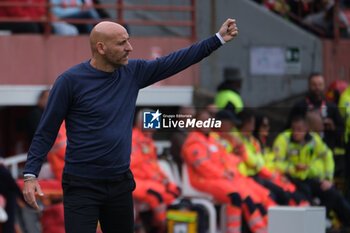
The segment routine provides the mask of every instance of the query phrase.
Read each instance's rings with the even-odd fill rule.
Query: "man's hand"
[[[328,180],[325,180],[321,181],[321,189],[324,191],[326,191],[330,189],[333,185],[334,184],[330,181]]]
[[[27,203],[34,208],[38,210],[40,210],[35,198],[35,192],[38,192],[39,196],[43,196],[44,195],[41,190],[40,186],[36,178],[33,180],[25,181],[24,183],[23,192],[24,198]]]
[[[227,19],[221,27],[218,33],[219,33],[226,43],[234,39],[238,34],[238,29],[236,24],[236,20],[234,19],[229,19],[231,18]]]

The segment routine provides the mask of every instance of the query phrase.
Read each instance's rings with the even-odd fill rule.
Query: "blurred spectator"
[[[4,7],[0,7],[0,16],[3,17],[17,17],[27,19],[32,19],[30,18],[36,19],[41,18],[45,13],[45,8],[41,7],[35,7],[13,6],[2,6]],[[14,23],[10,22],[0,22],[0,29],[3,30],[11,30],[12,33],[38,33],[42,32],[42,29],[40,24],[33,22],[18,22]],[[2,2],[22,2],[26,4],[27,0],[0,0]],[[33,2],[38,2],[38,0],[34,0]]]
[[[287,16],[287,15],[290,10],[290,8],[288,4],[289,3],[284,0],[268,0],[264,1],[264,6],[271,10],[272,11],[282,16],[288,17]]]
[[[6,222],[8,220],[8,216],[5,210],[6,202],[5,198],[1,195],[0,196],[0,224]]]
[[[30,20],[30,19],[34,20],[43,19],[46,17],[46,8],[43,6],[35,6],[31,7],[21,6],[6,6],[4,7],[0,7],[0,17],[16,17]],[[41,23],[33,22],[0,22],[0,30],[9,30],[13,33],[43,33],[43,27]],[[53,33],[61,35],[77,35],[78,33],[77,29],[72,25],[68,24],[64,22],[52,22]],[[34,3],[46,3],[46,0],[0,0],[4,2],[8,1],[11,2]]]
[[[177,127],[171,137],[171,143],[170,152],[173,159],[177,165],[180,173],[181,174],[182,161],[181,154],[181,149],[188,135],[189,131],[189,129],[184,127],[183,128]],[[184,120],[189,119],[194,117],[196,113],[194,107],[190,106],[185,106],[187,107],[181,107],[178,112],[178,114],[187,115],[189,116],[185,118],[181,118]]]
[[[308,83],[308,92],[306,96],[300,101],[295,104],[292,109],[289,115],[288,122],[289,127],[291,119],[295,116],[301,115],[305,116],[308,111],[314,111],[319,113],[323,120],[324,126],[324,131],[321,136],[328,146],[333,150],[337,146],[341,143],[343,137],[344,131],[344,123],[342,118],[339,112],[337,105],[329,101],[325,97],[325,82],[324,77],[318,73],[314,73],[309,76]]]
[[[325,95],[327,99],[331,102],[336,103],[334,104],[338,105],[341,94],[347,89],[348,85],[348,83],[342,80],[334,80],[329,86]]]
[[[333,37],[334,35],[334,18],[335,8],[335,4],[334,0],[323,0],[322,3],[322,7],[321,11],[315,13],[307,16],[305,18],[302,22],[313,25],[323,31],[327,37]],[[350,33],[349,23],[346,17],[342,11],[339,11],[339,15],[337,15],[340,25],[342,25],[346,27],[347,28],[341,28],[340,32],[342,37],[349,37]]]
[[[33,137],[41,119],[41,117],[43,113],[46,106],[47,101],[49,96],[50,91],[51,90],[47,89],[41,92],[38,98],[38,100],[37,104],[29,113],[27,119],[27,132],[28,138],[30,142],[32,141]]]
[[[270,122],[268,117],[266,116],[260,115],[256,115],[255,118],[255,125],[253,133],[254,137],[258,140],[260,147],[262,155],[263,154],[265,162],[266,167],[271,170],[275,169],[274,162],[274,158],[273,154],[271,150],[271,145],[268,144],[268,140],[270,129]]]
[[[17,204],[17,198],[18,198],[23,202],[24,202],[24,198],[23,198],[21,190],[20,190],[8,169],[6,168],[2,162],[0,164],[0,178],[1,182],[0,189],[0,194],[4,197],[6,202],[5,209],[7,216],[8,216],[7,221],[1,224],[1,232],[4,233],[14,233],[15,231],[15,223]],[[0,157],[1,159],[1,154]]]
[[[87,0],[83,3],[82,0],[51,0],[52,5],[53,4],[59,4],[62,6],[56,6],[52,8],[52,12],[55,17],[62,19],[100,19],[100,17],[96,10],[93,8],[89,8],[93,6],[93,4],[91,0]],[[90,33],[93,27],[93,24],[75,24],[79,31],[79,33],[86,34]]]
[[[290,12],[301,19],[305,18],[306,16],[315,11],[315,4],[314,0],[287,0],[288,4],[290,8]]]
[[[281,205],[309,205],[308,201],[306,201],[306,197],[297,191],[295,186],[282,174],[273,167],[266,166],[265,158],[261,150],[259,142],[253,135],[255,124],[255,116],[250,110],[245,109],[238,115],[241,123],[238,127],[238,132],[234,132],[235,134],[243,144],[245,155],[241,155],[242,161],[245,165],[245,169],[240,169],[241,173],[252,178],[257,182],[271,191],[276,202]]]
[[[346,146],[345,167],[345,177],[346,181],[345,194],[346,198],[350,201],[350,85],[342,94],[339,101],[339,109],[341,114],[344,119],[345,123],[345,142]]]
[[[332,152],[317,134],[309,131],[309,125],[303,116],[294,116],[291,121],[291,129],[285,131],[278,136],[274,143],[273,150],[275,154],[276,166],[284,174],[288,175],[291,180],[298,188],[302,192],[307,196],[310,203],[314,197],[319,197],[321,201],[321,205],[325,205],[328,213],[332,210],[336,212],[338,219],[345,225],[350,225],[350,205],[338,191],[334,186],[332,180],[333,180],[334,164]]]
[[[226,68],[224,71],[224,80],[218,87],[218,93],[215,99],[215,104],[219,109],[228,108],[232,109],[236,114],[240,112],[243,108],[244,107],[243,102],[239,94],[239,91],[241,87],[242,79],[241,74],[239,69],[235,68]]]
[[[214,104],[210,104],[206,106],[205,109],[205,110],[209,112],[209,113],[212,117],[216,117],[215,116],[219,110],[219,108]]]
[[[270,149],[267,143],[267,141],[269,134],[270,126],[269,119],[267,116],[257,115],[255,117],[255,124],[253,134],[254,136],[258,141],[260,145],[261,150],[263,154],[266,154],[270,152]]]
[[[136,188],[133,193],[134,198],[149,205],[153,213],[154,220],[151,224],[158,228],[157,233],[166,233],[166,214],[167,206],[173,203],[176,198],[180,195],[180,190],[175,183],[171,182],[166,174],[162,170],[158,164],[156,148],[153,141],[152,136],[155,131],[150,129],[145,132],[140,131],[143,129],[142,120],[144,110],[140,110],[137,116],[136,123],[136,127],[134,127],[132,134],[132,143],[131,164],[130,166],[133,173],[136,184]]]
[[[309,129],[312,132],[316,133],[321,136],[322,136],[324,130],[324,126],[322,118],[317,112],[312,111],[307,113],[305,117],[308,123]]]
[[[265,209],[276,204],[269,196],[270,192],[250,178],[245,177],[240,174],[237,169],[237,161],[235,157],[226,152],[225,148],[221,146],[210,132],[210,128],[201,127],[190,133],[184,144],[182,151],[183,159],[186,164],[190,182],[192,186],[200,191],[208,193],[214,197],[218,202],[227,204],[226,215],[227,215],[226,228],[232,230],[229,232],[241,232],[241,215],[242,213],[252,232],[267,232],[267,213]],[[205,121],[211,117],[207,111],[199,111],[196,116],[197,120]]]
[[[65,158],[65,154],[67,142],[66,130],[65,126],[65,122],[64,120],[60,128],[54,144],[48,154],[47,157],[48,162],[50,165],[51,170],[54,175],[55,179],[59,180],[61,183],[62,179],[62,176],[65,163],[64,158]]]
[[[96,10],[100,17],[100,18],[104,19],[102,18],[111,18],[111,17],[107,11],[105,9],[101,8],[97,8]],[[97,5],[101,4],[101,0],[93,0],[93,4],[96,5]],[[83,3],[87,3],[90,1],[88,0],[82,0],[85,2]]]

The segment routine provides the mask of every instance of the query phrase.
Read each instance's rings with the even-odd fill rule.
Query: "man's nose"
[[[131,42],[127,42],[127,45],[126,50],[130,52],[134,49],[133,48],[130,43]]]

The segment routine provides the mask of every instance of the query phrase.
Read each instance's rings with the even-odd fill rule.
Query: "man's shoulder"
[[[128,63],[126,66],[127,69],[134,69],[140,64],[144,61],[146,60],[138,59],[130,59],[129,58]]]
[[[73,66],[62,73],[62,76],[77,75],[82,74],[80,73],[88,70],[85,64],[86,62],[87,61],[83,62],[79,64]]]
[[[60,81],[62,84],[62,82],[67,83],[67,82],[70,83],[73,81],[81,80],[84,77],[90,72],[88,68],[85,63],[87,62],[82,62],[82,63],[75,65],[71,67],[65,71],[58,77],[56,81]]]

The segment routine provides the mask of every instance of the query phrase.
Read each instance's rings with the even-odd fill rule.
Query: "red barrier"
[[[323,73],[326,79],[326,84],[327,86],[331,83],[336,80],[343,80],[350,83],[350,64],[349,60],[350,48],[350,40],[323,40]]]

